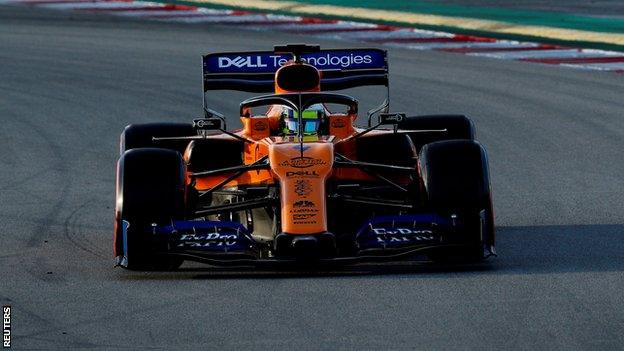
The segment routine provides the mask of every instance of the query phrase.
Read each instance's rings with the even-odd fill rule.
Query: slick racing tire
[[[133,270],[162,270],[175,269],[181,265],[182,260],[155,254],[167,251],[168,247],[167,238],[158,238],[152,234],[152,225],[168,225],[174,220],[184,219],[184,186],[185,167],[181,156],[177,151],[155,148],[142,148],[127,151],[123,154],[118,163],[117,177],[116,228],[115,253],[123,253],[126,268]]]
[[[174,150],[184,154],[186,148],[190,140],[172,140],[154,141],[153,137],[183,137],[197,135],[191,123],[147,123],[145,124],[133,124],[126,126],[120,137],[120,155],[128,150],[138,148],[164,148]]]
[[[450,140],[431,143],[424,146],[419,155],[419,166],[426,192],[426,204],[432,211],[448,218],[455,214],[456,222],[455,237],[449,238],[454,244],[458,244],[459,249],[451,249],[435,251],[429,256],[435,261],[478,261],[484,259],[484,247],[488,248],[494,246],[494,234],[493,215],[487,156],[485,150],[478,142],[471,140]]]
[[[194,140],[189,144],[187,153],[188,161],[188,170],[192,172],[208,171],[244,165],[243,164],[243,141],[232,139],[216,139]]]
[[[387,134],[371,134],[363,136],[357,139],[356,143],[357,151],[357,161],[398,166],[411,167],[415,166],[417,153],[412,141],[409,137],[404,134],[398,134],[389,133]]]
[[[424,115],[420,116],[408,117],[398,124],[398,129],[407,131],[412,130],[419,132],[408,133],[418,152],[425,145],[436,141],[460,139],[475,140],[475,127],[473,121],[465,115]]]

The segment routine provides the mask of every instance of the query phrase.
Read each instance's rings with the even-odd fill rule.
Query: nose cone
[[[279,179],[281,194],[281,221],[282,229],[285,233],[302,235],[327,232],[326,213],[325,183],[332,170],[333,160],[333,144],[329,143],[314,142],[305,144],[306,149],[302,157],[299,145],[291,143],[273,144],[269,146],[269,157],[272,171]]]

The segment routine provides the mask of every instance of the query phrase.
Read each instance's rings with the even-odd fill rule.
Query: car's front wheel
[[[485,150],[478,142],[471,140],[448,140],[431,143],[424,146],[420,152],[419,159],[419,165],[426,192],[426,203],[431,210],[452,219],[456,226],[455,236],[449,239],[462,246],[457,249],[441,250],[430,255],[435,260],[452,260],[457,259],[471,261],[484,259],[484,249],[492,248],[494,244],[494,233],[493,214],[487,157]]]
[[[154,148],[142,148],[125,151],[118,162],[117,171],[117,182],[114,251],[123,267],[133,270],[154,270],[173,269],[179,267],[182,261],[157,254],[168,251],[168,241],[166,237],[160,238],[153,234],[152,225],[167,225],[184,217],[184,209],[185,165],[179,152],[171,150]]]

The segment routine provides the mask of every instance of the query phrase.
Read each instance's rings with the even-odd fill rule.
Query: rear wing
[[[216,53],[203,56],[203,89],[204,93],[210,90],[231,90],[260,93],[274,93],[274,73],[285,63],[293,58],[292,54],[278,54],[272,51],[255,51],[250,52]],[[387,53],[384,49],[349,49],[321,50],[316,52],[302,53],[301,58],[321,71],[321,91],[333,91],[363,86],[380,85],[389,86]]]

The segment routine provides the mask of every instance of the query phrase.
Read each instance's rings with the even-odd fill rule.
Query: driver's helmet
[[[318,134],[319,127],[326,116],[326,110],[322,104],[315,104],[302,111],[301,120],[303,124],[303,136]],[[299,117],[292,108],[287,107],[283,107],[282,114],[281,116],[284,122],[284,127],[282,131],[285,135],[294,135],[298,134],[299,128]]]

